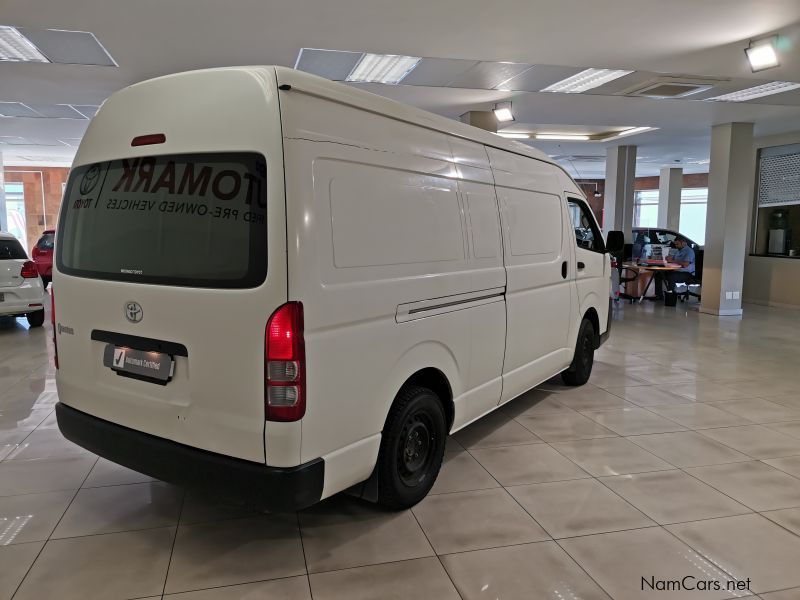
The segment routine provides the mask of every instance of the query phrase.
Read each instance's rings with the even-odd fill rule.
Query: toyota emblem
[[[134,301],[130,301],[125,303],[124,310],[125,316],[127,320],[133,323],[137,323],[141,321],[143,317],[143,310],[140,304]]]

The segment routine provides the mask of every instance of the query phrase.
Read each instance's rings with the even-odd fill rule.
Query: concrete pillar
[[[8,225],[4,181],[4,166],[2,152],[0,152],[0,231],[8,232]]]
[[[742,314],[741,295],[746,247],[748,220],[753,204],[753,194],[752,183],[754,178],[755,158],[753,147],[753,123],[728,123],[712,126],[706,234],[702,286],[701,312],[721,316]]]
[[[631,239],[634,213],[634,191],[636,160],[636,146],[620,146],[607,149],[603,228],[605,235],[611,230],[622,230],[625,234],[627,239]]]
[[[657,223],[658,227],[679,231],[680,213],[681,195],[683,176],[683,172],[682,168],[665,167],[660,170],[659,192],[658,218]]]
[[[493,112],[494,111],[468,111],[460,116],[461,121],[470,125],[495,133],[497,132],[497,120]]]

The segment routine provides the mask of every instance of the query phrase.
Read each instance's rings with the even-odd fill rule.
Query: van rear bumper
[[[312,505],[320,500],[324,481],[324,461],[320,458],[298,466],[284,468],[272,467],[195,448],[137,431],[93,416],[57,402],[56,411],[58,425],[64,437],[80,446],[113,462],[164,481],[191,488],[202,489],[245,501],[249,504],[272,511],[285,511],[298,510]]]

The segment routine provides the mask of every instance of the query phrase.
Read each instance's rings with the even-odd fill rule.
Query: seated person
[[[663,298],[663,286],[662,282],[666,282],[667,287],[667,291],[674,291],[676,283],[685,283],[688,277],[695,274],[695,255],[694,251],[687,243],[684,239],[679,238],[675,240],[675,246],[677,250],[669,259],[670,263],[681,264],[680,270],[659,272],[656,276],[655,287],[656,285],[656,298]]]

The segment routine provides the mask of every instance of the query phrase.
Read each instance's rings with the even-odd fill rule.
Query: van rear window
[[[215,288],[245,288],[258,286],[265,280],[267,267],[266,210],[266,160],[256,153],[172,155],[111,160],[74,168],[70,175],[60,217],[56,261],[59,270],[68,274],[90,278],[167,285]]]

